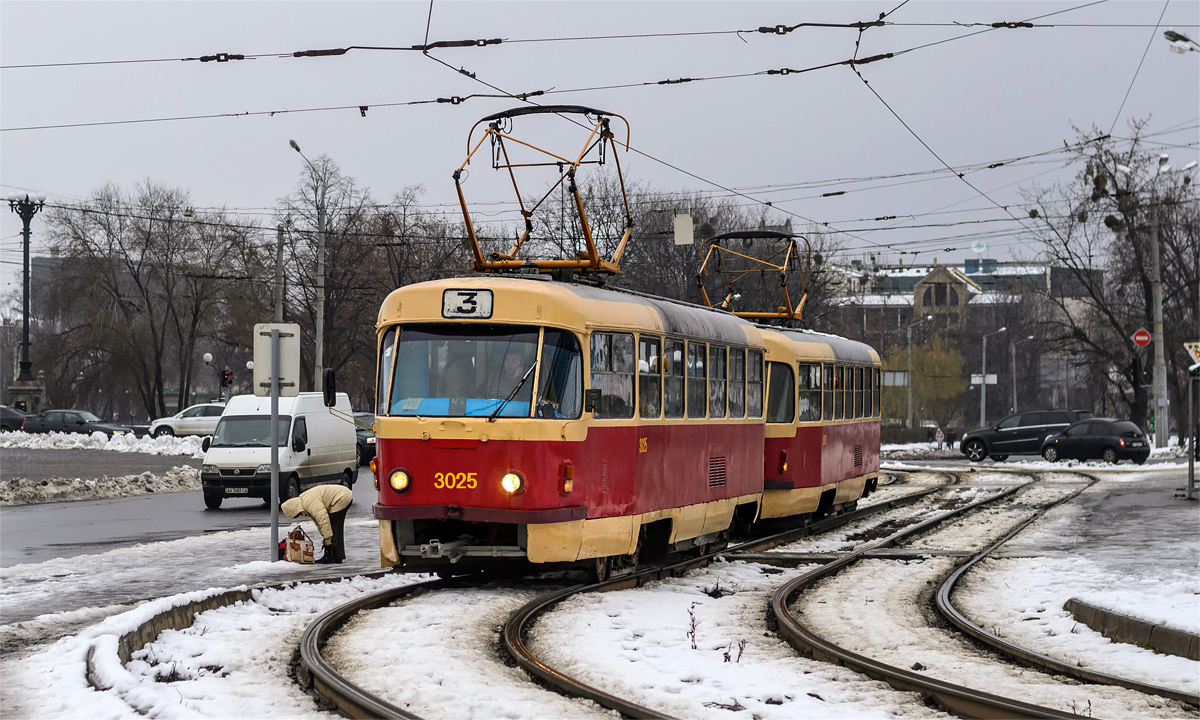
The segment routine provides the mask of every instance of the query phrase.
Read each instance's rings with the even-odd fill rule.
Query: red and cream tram
[[[719,542],[736,525],[746,526],[759,517],[774,518],[828,510],[853,502],[873,486],[879,465],[879,360],[868,346],[823,334],[761,327],[722,311],[579,283],[556,282],[543,275],[491,275],[420,283],[392,291],[378,316],[379,353],[375,475],[382,564],[422,570],[466,570],[499,562],[586,564],[596,577],[633,565],[642,556]]]

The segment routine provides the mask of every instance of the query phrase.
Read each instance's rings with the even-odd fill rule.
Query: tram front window
[[[539,329],[515,326],[491,325],[426,325],[401,326],[396,344],[389,414],[395,416],[473,417],[532,417],[531,400],[534,393]],[[550,414],[540,411],[535,416],[562,417],[563,410],[572,412],[580,403],[571,394],[581,394],[571,377],[570,347],[557,339],[561,331],[547,330],[546,344],[554,346],[554,357],[549,364],[551,376],[542,378],[538,406],[551,408]],[[573,355],[580,355],[576,342]]]

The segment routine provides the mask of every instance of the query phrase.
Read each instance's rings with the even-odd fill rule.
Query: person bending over
[[[281,506],[281,510],[292,519],[302,514],[310,517],[316,525],[324,540],[323,554],[317,563],[341,563],[345,560],[344,533],[345,517],[353,495],[351,490],[341,485],[320,485],[301,493],[298,497],[287,500]]]

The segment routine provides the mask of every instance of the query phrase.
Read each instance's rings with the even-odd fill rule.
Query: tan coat
[[[327,485],[317,486],[300,494],[298,497],[288,500],[281,505],[281,510],[287,515],[294,518],[302,514],[312,518],[324,540],[332,540],[333,533],[328,514],[345,509],[352,501],[352,491],[343,485]]]

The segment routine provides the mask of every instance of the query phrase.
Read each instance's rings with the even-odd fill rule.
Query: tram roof
[[[844,362],[873,364],[880,359],[876,351],[869,345],[834,335],[806,329],[792,329],[770,326],[758,326],[765,334],[776,333],[793,342],[818,344],[828,347],[833,353],[833,360]]]
[[[617,329],[648,330],[691,338],[700,338],[733,344],[763,346],[763,340],[758,327],[725,311],[619,289],[611,289],[576,283],[563,283],[536,276],[509,276],[480,275],[430,281],[406,286],[393,291],[382,304],[377,323],[378,327],[398,321],[442,322],[442,292],[451,289],[489,289],[495,292],[493,317],[487,319],[459,321],[464,322],[527,322],[584,328],[609,327]],[[505,302],[506,294],[514,302]]]

